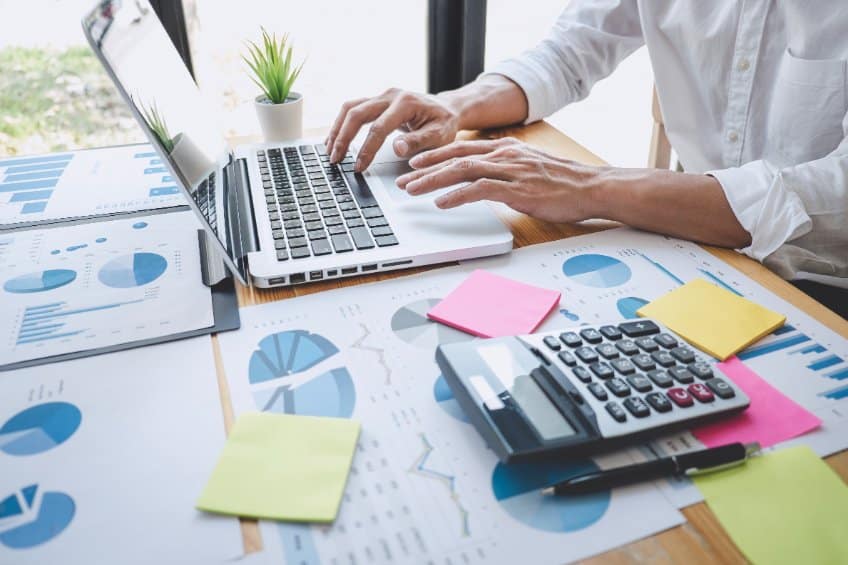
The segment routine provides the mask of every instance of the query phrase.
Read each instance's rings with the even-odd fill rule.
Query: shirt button
[[[739,137],[738,133],[736,131],[732,131],[730,132],[729,132],[727,137],[730,142],[734,143],[738,141]]]
[[[738,61],[737,67],[739,71],[747,71],[750,67],[750,63],[748,59],[747,58],[743,58]]]

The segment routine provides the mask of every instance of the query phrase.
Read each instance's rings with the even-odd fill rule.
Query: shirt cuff
[[[542,79],[549,74],[528,57],[524,57],[520,60],[516,59],[510,59],[500,62],[490,71],[482,75],[501,75],[515,82],[524,92],[528,105],[528,115],[523,124],[536,122],[546,117],[558,109],[557,101],[550,100],[550,86]]]
[[[763,161],[756,161],[741,167],[710,171],[706,173],[718,180],[735,215],[742,226],[751,236],[751,245],[739,251],[760,262],[773,253],[785,243],[808,233],[812,228],[812,222],[799,196],[787,187],[782,174]]]

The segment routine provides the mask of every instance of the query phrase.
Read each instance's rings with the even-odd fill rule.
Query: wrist
[[[621,170],[613,167],[601,167],[586,186],[586,198],[584,198],[586,217],[591,218],[619,221],[618,207],[626,192],[625,187],[627,183],[623,182]]]

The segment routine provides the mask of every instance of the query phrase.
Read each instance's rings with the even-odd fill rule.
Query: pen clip
[[[710,467],[700,468],[695,467],[687,469],[683,472],[687,476],[698,476],[720,471],[736,467],[745,463],[748,458],[756,454],[761,450],[761,445],[757,442],[744,444],[745,450],[745,456],[738,460]]]

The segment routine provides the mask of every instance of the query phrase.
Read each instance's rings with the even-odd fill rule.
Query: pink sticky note
[[[821,420],[784,395],[761,378],[734,356],[726,361],[719,364],[719,368],[748,395],[751,403],[748,409],[736,416],[694,429],[693,433],[701,442],[710,447],[736,442],[759,442],[764,448],[813,430],[821,424]]]
[[[560,292],[536,287],[492,274],[482,270],[476,270],[449,295],[428,312],[427,316],[431,319],[480,337],[495,337],[531,333],[559,302]]]

